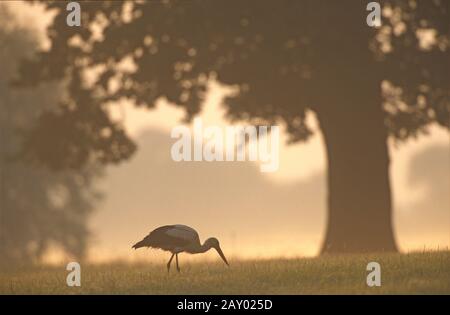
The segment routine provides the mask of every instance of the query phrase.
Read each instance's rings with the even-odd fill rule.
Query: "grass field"
[[[67,287],[65,279],[68,273],[64,268],[49,267],[17,268],[13,270],[4,270],[0,272],[0,294],[7,294],[450,294],[450,251],[404,254],[360,255],[279,260],[230,261],[232,267],[228,268],[222,263],[185,263],[179,275],[174,268],[169,276],[164,265],[131,265],[123,264],[93,265],[81,266],[81,287]],[[369,261],[380,262],[382,287],[367,287],[366,282],[366,266]]]

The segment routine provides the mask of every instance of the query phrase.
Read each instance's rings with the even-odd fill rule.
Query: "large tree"
[[[20,24],[8,5],[0,2],[0,159],[0,266],[15,266],[19,263],[37,262],[46,254],[48,249],[55,247],[78,258],[82,258],[86,248],[89,235],[87,220],[98,194],[93,188],[92,182],[100,169],[89,164],[79,170],[66,170],[54,172],[36,164],[32,161],[17,156],[23,141],[23,132],[34,125],[42,112],[56,110],[58,98],[62,95],[63,87],[57,83],[45,84],[38,88],[17,90],[11,88],[11,81],[16,75],[21,58],[33,55],[39,45],[33,27]]]
[[[309,110],[316,113],[325,142],[328,164],[328,224],[322,252],[393,251],[397,250],[392,225],[392,209],[387,141],[389,137],[401,140],[425,131],[432,122],[449,127],[449,1],[386,0],[381,2],[383,9],[382,28],[376,29],[366,25],[367,1],[322,1],[318,0],[250,1],[133,1],[82,2],[82,27],[67,27],[65,2],[46,2],[48,9],[57,9],[57,14],[48,31],[52,44],[51,49],[42,53],[38,59],[23,64],[22,83],[35,84],[44,80],[67,80],[69,94],[59,112],[43,116],[40,126],[28,138],[28,154],[54,167],[79,166],[92,159],[108,162],[116,162],[129,157],[134,151],[134,145],[117,123],[112,122],[107,113],[108,104],[123,99],[133,100],[137,106],[154,107],[157,100],[162,97],[186,110],[188,119],[199,113],[211,78],[238,88],[239,92],[225,101],[228,117],[258,123],[279,123],[285,126],[293,142],[307,140],[313,132],[305,119]],[[52,138],[53,148],[46,147],[40,139]]]

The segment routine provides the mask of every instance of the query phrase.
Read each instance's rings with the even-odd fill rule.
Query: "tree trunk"
[[[317,60],[311,82],[311,103],[316,111],[326,146],[328,174],[328,219],[325,238],[321,253],[347,253],[393,251],[397,251],[392,225],[391,193],[389,175],[389,157],[387,145],[387,131],[384,122],[384,113],[382,109],[381,84],[384,74],[375,61],[373,53],[369,48],[370,41],[376,33],[375,29],[365,26],[361,15],[367,5],[363,2],[347,1],[335,1],[328,13],[327,20],[329,24],[339,23],[340,27],[336,32],[331,29],[315,39],[319,41],[320,55]]]
[[[368,97],[365,93],[357,93],[353,91],[353,95],[366,95],[360,99],[352,97],[347,101],[359,101],[372,102],[373,106],[334,106],[324,114],[318,115],[326,146],[328,165],[328,218],[326,234],[321,253],[349,253],[372,252],[397,251],[392,225],[391,193],[389,175],[389,158],[386,133],[379,98],[376,93],[371,93],[372,97]],[[378,93],[376,86],[373,90]]]

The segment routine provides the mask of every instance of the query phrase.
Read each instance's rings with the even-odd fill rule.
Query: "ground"
[[[222,262],[185,263],[179,275],[174,268],[169,275],[163,264],[139,264],[129,265],[120,263],[101,265],[82,265],[81,280],[81,287],[67,287],[66,282],[67,271],[60,267],[32,267],[0,270],[0,294],[450,294],[450,251],[403,254],[354,255],[291,259],[256,260],[250,261],[231,261],[229,269]],[[367,287],[366,278],[369,273],[365,268],[370,261],[375,261],[381,264],[381,287]]]

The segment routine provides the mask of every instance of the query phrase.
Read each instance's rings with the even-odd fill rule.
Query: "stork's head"
[[[220,244],[217,238],[211,237],[213,238],[210,238],[205,241],[205,245],[209,248],[214,248],[218,253],[221,258],[222,258],[226,265],[230,265],[229,264],[227,260],[220,247]]]

